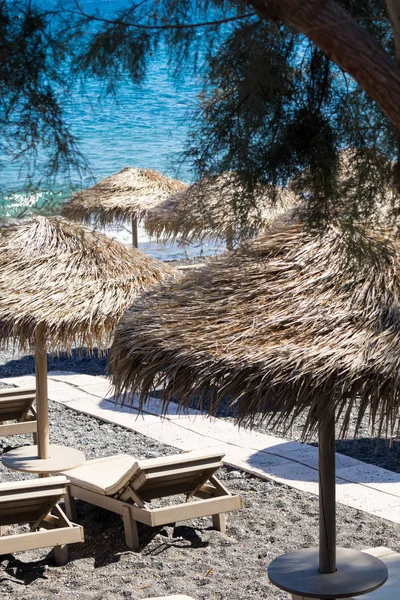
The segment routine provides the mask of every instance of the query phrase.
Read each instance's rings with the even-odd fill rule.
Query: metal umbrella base
[[[278,557],[269,566],[268,575],[272,583],[284,590],[302,598],[317,598],[323,600],[333,600],[361,595],[375,590],[387,580],[388,572],[385,564],[374,556],[356,550],[336,548],[336,498],[335,489],[336,483],[335,460],[335,417],[332,413],[319,427],[319,443],[318,447],[319,459],[319,548],[311,548],[292,552]]]
[[[319,548],[310,548],[296,551],[278,557],[269,565],[268,574],[270,581],[278,587],[292,594],[307,598],[316,598],[324,600],[333,600],[343,598],[348,598],[370,592],[378,588],[387,580],[388,574],[386,565],[380,560],[366,553],[351,549],[336,548],[336,571],[332,573],[320,573],[319,568]]]

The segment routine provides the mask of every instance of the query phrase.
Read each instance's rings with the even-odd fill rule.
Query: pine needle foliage
[[[67,64],[71,53],[70,40],[59,19],[54,20],[54,11],[36,6],[33,2],[0,0],[0,168],[10,161],[18,160],[23,167],[28,185],[41,179],[51,180],[58,174],[68,174],[74,171],[80,172],[86,167],[86,163],[80,152],[64,118],[63,95],[68,86],[68,73]]]
[[[194,118],[187,154],[192,160],[199,175],[233,168],[251,190],[260,182],[274,186],[290,185],[298,194],[305,220],[311,229],[323,230],[333,223],[347,231],[388,218],[397,212],[399,198],[392,188],[392,167],[397,151],[397,141],[394,129],[380,110],[358,86],[303,35],[281,24],[254,21],[237,24],[209,63],[204,82],[204,90],[200,103],[200,110]],[[365,24],[389,51],[393,52],[389,25],[383,2],[370,1],[361,7],[357,2],[343,2],[352,14],[376,16],[376,20],[366,20]],[[233,208],[246,219],[247,197],[239,195]]]

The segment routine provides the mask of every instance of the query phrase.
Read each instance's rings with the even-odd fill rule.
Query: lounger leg
[[[65,507],[65,511],[68,517],[71,521],[76,522],[77,520],[77,516],[76,505],[75,500],[68,489],[66,494],[64,497]]]
[[[213,526],[214,528],[222,533],[226,533],[226,517],[225,513],[222,513],[218,514],[212,515]]]
[[[125,537],[126,543],[128,547],[135,551],[139,549],[139,541],[136,521],[132,518],[130,509],[126,505],[122,509],[122,515],[124,527]]]
[[[54,550],[55,562],[57,566],[63,566],[67,564],[68,560],[68,545],[66,544],[64,545],[59,545],[54,547]]]
[[[38,441],[37,432],[34,432],[33,435],[33,441],[34,445],[38,445]]]
[[[6,526],[0,526],[0,536],[2,536],[6,534],[7,528]]]

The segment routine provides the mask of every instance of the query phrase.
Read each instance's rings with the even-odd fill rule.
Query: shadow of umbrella
[[[359,552],[336,548],[335,517],[335,418],[341,417],[341,434],[346,435],[353,409],[357,409],[356,431],[366,411],[370,411],[378,431],[394,431],[399,421],[400,391],[400,243],[379,232],[365,232],[364,247],[370,250],[361,261],[346,252],[346,242],[340,231],[333,228],[317,239],[310,236],[299,223],[288,223],[263,235],[241,251],[215,259],[204,270],[190,273],[174,284],[166,283],[134,304],[119,323],[108,358],[116,391],[127,405],[134,392],[145,402],[155,387],[162,388],[164,407],[177,398],[182,405],[206,398],[208,410],[215,414],[220,402],[228,396],[243,424],[251,424],[261,414],[264,419],[288,427],[301,413],[305,413],[304,434],[319,430],[320,547],[276,558],[269,568],[270,579],[281,588],[299,596],[333,598],[364,594],[383,584],[387,577],[387,570],[382,561]],[[314,578],[301,577],[312,570]]]

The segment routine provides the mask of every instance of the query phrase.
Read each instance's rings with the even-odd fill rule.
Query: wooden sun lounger
[[[65,476],[57,476],[47,478],[6,483],[0,483],[0,555],[52,546],[54,547],[55,561],[57,565],[65,565],[68,560],[68,552],[67,543],[83,542],[83,527],[70,521],[58,505],[58,503],[66,493],[68,481]],[[14,525],[21,525],[26,523],[30,525],[31,532],[6,535],[7,526]]]
[[[124,525],[126,543],[131,549],[138,550],[139,544],[136,521],[151,526],[159,526],[204,516],[212,515],[213,527],[224,533],[226,529],[225,512],[242,508],[242,498],[238,495],[232,495],[214,475],[222,464],[223,452],[192,451],[188,453],[137,462],[134,457],[127,455],[117,455],[105,458],[85,461],[84,465],[65,472],[70,481],[66,503],[67,514],[75,521],[76,517],[74,498],[78,498],[121,515]],[[186,502],[152,509],[151,500],[178,494],[186,494]]]
[[[33,433],[34,439],[34,443],[36,443],[36,436],[37,428],[36,413],[33,406],[36,396],[36,392],[35,388],[9,388],[0,390],[0,436],[29,433]]]

